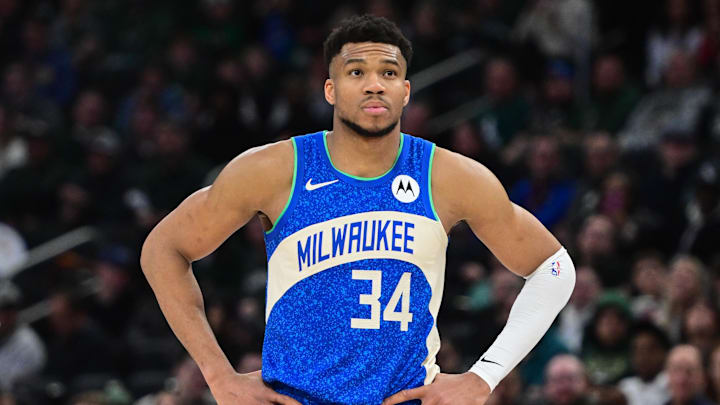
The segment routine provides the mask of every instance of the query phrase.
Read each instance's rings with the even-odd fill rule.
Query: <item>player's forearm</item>
[[[143,247],[141,258],[141,266],[146,277],[154,292],[161,309],[172,330],[199,366],[203,374],[208,381],[219,375],[232,372],[233,368],[219,346],[206,318],[202,294],[192,271],[190,262],[177,251],[164,245],[162,240],[158,235],[151,233]]]
[[[542,263],[527,279],[511,310],[507,324],[493,344],[470,370],[484,379],[492,389],[523,359],[538,342],[546,332],[571,295],[575,282],[575,271],[573,263],[566,251],[562,248]]]

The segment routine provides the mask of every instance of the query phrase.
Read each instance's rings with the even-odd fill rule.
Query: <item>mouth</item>
[[[362,108],[367,114],[374,115],[380,115],[388,111],[388,108],[383,104],[379,102],[370,102],[363,105]]]

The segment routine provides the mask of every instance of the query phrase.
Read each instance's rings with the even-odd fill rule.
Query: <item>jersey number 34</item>
[[[380,329],[380,324],[381,320],[380,315],[381,304],[379,300],[382,288],[382,271],[378,270],[352,270],[352,280],[366,280],[371,281],[371,294],[360,294],[359,299],[360,304],[370,306],[371,318],[351,318],[351,328],[358,329]],[[390,321],[400,322],[400,331],[408,331],[408,326],[413,318],[413,314],[409,312],[410,302],[411,272],[405,272],[401,277],[383,313],[383,320]],[[400,313],[396,311],[398,304],[401,300],[401,308]]]

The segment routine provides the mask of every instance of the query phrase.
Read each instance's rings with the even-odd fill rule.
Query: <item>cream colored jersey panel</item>
[[[269,260],[266,314],[266,322],[276,302],[294,285],[302,280],[322,271],[342,264],[364,259],[372,259],[385,258],[406,261],[415,265],[421,269],[432,289],[433,295],[430,305],[430,312],[436,317],[439,309],[444,279],[445,255],[448,239],[441,224],[437,221],[421,216],[406,213],[390,211],[373,211],[337,218],[307,227],[285,238],[278,246]],[[384,222],[413,224],[411,238],[412,252],[392,250],[393,239],[398,239],[398,244],[405,245],[405,232],[401,230],[398,238],[393,238],[393,229],[389,226],[385,233],[388,240],[390,249],[362,250],[362,243],[367,241],[363,234],[358,245],[354,245],[350,240],[350,235],[345,235],[343,254],[332,254],[339,253],[338,249],[333,249],[333,231],[336,235],[343,230],[350,232],[347,225]],[[329,255],[327,259],[320,261],[316,259],[314,265],[312,260],[302,261],[300,252],[307,253],[308,248],[318,256]],[[359,246],[361,249],[351,249]]]

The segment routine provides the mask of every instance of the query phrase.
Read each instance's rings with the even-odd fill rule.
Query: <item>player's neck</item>
[[[382,175],[392,168],[398,156],[401,133],[398,125],[392,132],[387,135],[376,138],[365,137],[354,133],[350,130],[337,128],[327,133],[327,147],[333,164],[339,171],[360,177],[376,177]]]

